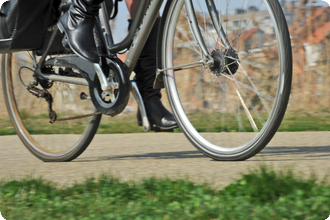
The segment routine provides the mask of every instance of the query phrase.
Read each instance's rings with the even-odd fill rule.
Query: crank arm
[[[139,108],[142,120],[144,132],[145,130],[146,132],[151,130],[151,127],[148,119],[147,116],[146,110],[144,105],[142,97],[138,89],[136,82],[132,81],[131,83],[132,87],[131,86],[131,91],[135,99],[138,104],[138,108]]]
[[[97,75],[101,85],[101,89],[104,91],[110,91],[112,90],[112,86],[108,80],[107,79],[100,65],[101,64],[95,63],[94,64],[95,71]]]

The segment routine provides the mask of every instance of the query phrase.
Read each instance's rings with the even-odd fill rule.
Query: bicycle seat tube
[[[121,51],[129,48],[129,50],[125,63],[128,67],[130,73],[132,72],[136,64],[138,58],[144,46],[154,24],[158,16],[161,7],[163,2],[162,0],[158,0],[144,1],[140,0],[138,6],[138,7],[129,32],[125,39],[119,43],[115,44],[112,43],[111,40],[107,40],[109,54],[115,54]],[[106,16],[99,16],[105,20],[102,23],[102,25],[109,26],[104,29],[108,32],[108,36],[111,36],[111,32],[109,24],[106,20]],[[100,12],[102,13],[102,9]]]

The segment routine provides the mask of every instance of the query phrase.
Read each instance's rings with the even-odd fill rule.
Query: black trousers
[[[160,22],[160,18],[158,18],[155,23],[153,28],[141,53],[137,63],[135,67],[134,71],[136,75],[135,79],[138,87],[143,98],[145,100],[153,96],[157,96],[161,97],[160,89],[153,89],[153,85],[156,77],[157,65],[157,39],[159,26]]]
[[[158,31],[160,22],[160,18],[158,18],[155,23],[145,45],[143,49],[136,65],[134,71],[136,75],[135,79],[140,92],[143,99],[146,100],[151,97],[156,96],[161,97],[160,89],[153,89],[153,84],[155,80],[157,67],[156,65],[157,41]],[[84,5],[98,5],[104,1],[102,0],[75,0],[77,1],[81,1],[85,3]],[[113,1],[106,1],[106,7],[110,15],[113,8]]]

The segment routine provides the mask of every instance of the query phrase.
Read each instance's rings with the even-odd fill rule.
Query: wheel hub
[[[212,51],[211,56],[212,57],[214,61],[212,66],[210,66],[210,70],[211,70],[213,74],[219,76],[223,74],[233,75],[237,72],[239,65],[237,61],[239,60],[236,51],[231,48],[224,51],[224,52],[219,49],[216,49]]]
[[[227,74],[232,75],[236,73],[238,69],[239,66],[238,61],[239,59],[237,54],[236,51],[231,48],[225,51],[225,59],[226,67],[224,71]]]
[[[213,66],[211,67],[210,68],[213,74],[217,75],[217,76],[221,75],[224,71],[225,67],[225,61],[224,54],[221,50],[217,49],[212,51],[211,56],[213,58],[214,62],[213,61]]]

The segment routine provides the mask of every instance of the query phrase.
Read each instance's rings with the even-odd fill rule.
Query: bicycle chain
[[[59,121],[65,121],[79,119],[93,116],[101,114],[100,112],[96,112],[96,113],[87,114],[83,115],[70,117],[64,118],[59,118],[54,121],[54,122]]]
[[[44,90],[40,89],[31,84],[29,84],[26,88],[30,93],[38,98],[44,98],[48,104],[49,117],[50,121],[48,121],[52,124],[57,121],[65,121],[79,119],[93,116],[101,114],[100,112],[93,113],[82,115],[64,118],[57,118],[56,112],[52,109],[52,105],[53,99],[51,94],[45,88]]]

